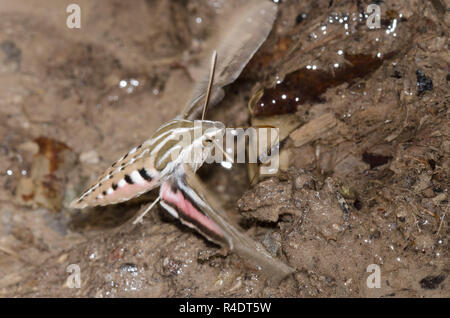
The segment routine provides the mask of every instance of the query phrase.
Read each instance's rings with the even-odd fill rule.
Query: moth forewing
[[[261,45],[266,39],[270,32],[277,13],[277,7],[272,1],[254,0],[249,1],[239,1],[239,6],[233,9],[229,16],[223,18],[221,23],[217,26],[218,31],[216,37],[209,41],[209,45],[210,49],[205,50],[209,55],[212,50],[217,50],[218,59],[215,71],[214,82],[211,92],[211,100],[208,106],[212,106],[220,101],[224,95],[222,87],[234,82]],[[209,65],[205,64],[203,68],[205,71],[201,79],[194,88],[192,99],[188,102],[182,115],[183,118],[194,119],[200,116],[209,81]]]
[[[164,188],[164,184],[160,195],[162,200],[167,202],[165,209],[169,204],[169,212],[181,220],[181,222],[195,229],[210,240],[235,252],[244,259],[248,261],[253,265],[260,267],[265,275],[274,282],[278,282],[293,272],[293,269],[280,261],[274,258],[258,243],[235,227],[229,220],[226,214],[222,210],[218,201],[210,191],[203,184],[191,169],[185,164],[177,173],[171,181],[171,188]],[[177,195],[177,199],[184,202],[175,201],[167,197],[169,195]],[[171,206],[171,202],[176,204]]]

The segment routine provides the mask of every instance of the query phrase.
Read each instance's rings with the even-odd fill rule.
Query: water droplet
[[[119,83],[119,87],[121,88],[125,88],[128,84],[126,80],[121,80]]]
[[[231,169],[232,167],[232,163],[227,161],[222,161],[221,163],[222,167],[226,168],[227,169]]]

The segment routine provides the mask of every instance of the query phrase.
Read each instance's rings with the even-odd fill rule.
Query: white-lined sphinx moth
[[[276,6],[268,1],[255,0],[247,2],[230,21],[230,29],[226,30],[221,43],[216,47],[220,58],[216,65],[215,54],[213,60],[213,71],[206,73],[205,79],[199,82],[191,99],[180,116],[161,126],[150,139],[130,151],[117,161],[100,177],[96,183],[70,204],[72,208],[107,205],[125,201],[149,191],[154,188],[160,186],[160,196],[144,212],[139,219],[159,201],[162,207],[183,223],[195,229],[211,241],[226,247],[267,270],[270,278],[278,281],[293,271],[291,268],[270,256],[260,245],[231,225],[209,192],[195,176],[196,170],[202,165],[206,158],[201,156],[200,160],[189,161],[187,158],[215,141],[217,137],[224,134],[225,124],[201,119],[201,133],[195,134],[195,118],[199,115],[203,105],[207,105],[211,96],[211,104],[217,103],[223,96],[222,87],[234,81],[239,75],[244,67],[269,34],[276,15]],[[191,141],[187,145],[180,143],[180,137],[184,135],[189,135]]]

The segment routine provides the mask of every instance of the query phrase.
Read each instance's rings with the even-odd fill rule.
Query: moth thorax
[[[167,132],[167,137],[161,140],[158,150],[155,157],[155,168],[160,171],[165,169],[174,167],[182,163],[189,164],[195,171],[200,167],[209,155],[214,144],[219,138],[221,139],[225,131],[225,127],[223,123],[203,120],[190,121],[188,126],[184,119],[181,123],[183,128],[178,127],[174,127]]]

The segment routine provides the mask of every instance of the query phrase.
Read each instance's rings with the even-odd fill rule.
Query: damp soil
[[[184,1],[77,1],[81,8],[81,29],[66,28],[66,8],[70,1],[51,0],[32,7],[21,1],[0,1],[0,297],[446,297],[450,297],[449,226],[449,100],[449,15],[442,1],[380,1],[381,15],[380,28],[369,30],[364,14],[369,1],[280,1],[278,16],[269,37],[235,83],[226,88],[226,98],[216,107],[208,110],[208,118],[224,122],[228,127],[245,127],[257,123],[282,127],[279,173],[266,177],[254,175],[255,167],[235,164],[230,170],[218,164],[204,166],[198,174],[222,202],[230,218],[272,254],[296,270],[278,286],[265,281],[257,270],[248,266],[236,255],[222,250],[156,207],[140,224],[132,225],[133,216],[157,195],[153,192],[129,203],[80,211],[68,209],[68,203],[119,157],[149,137],[163,123],[175,117],[187,102],[196,79],[204,42],[214,36],[211,27],[227,8],[225,0]],[[70,288],[71,263],[79,266],[81,277],[81,288]],[[372,288],[373,263],[380,269],[379,288]]]

